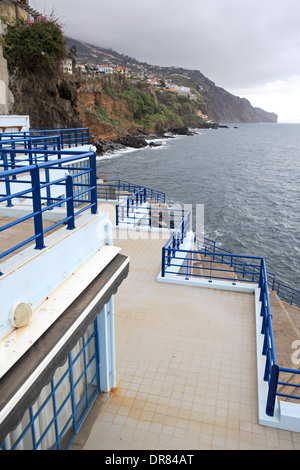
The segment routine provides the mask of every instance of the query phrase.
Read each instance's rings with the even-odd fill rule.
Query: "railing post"
[[[34,169],[30,171],[31,175],[32,187],[33,209],[34,213],[35,213],[34,218],[34,223],[35,235],[38,235],[36,239],[36,244],[35,249],[43,249],[45,245],[44,246],[43,226],[41,200],[40,182],[39,173],[39,167],[36,165]]]
[[[29,164],[32,165],[33,163],[32,154],[33,153],[29,152]],[[32,150],[32,142],[33,141],[29,140],[28,145],[28,150]]]
[[[173,251],[172,248],[168,248],[167,262],[167,266],[170,266],[171,264],[171,260]],[[175,256],[174,254],[173,257]]]
[[[15,167],[16,154],[17,153],[13,152],[10,154],[11,158],[11,168],[14,169]],[[15,149],[15,143],[13,142],[11,146],[14,151]],[[16,179],[16,176],[14,176],[13,179]]]
[[[74,207],[73,186],[73,179],[71,175],[68,175],[66,179],[66,187],[67,207],[67,218],[68,216],[67,229],[72,231],[75,227],[74,212]]]
[[[171,212],[170,215],[170,229],[173,230],[174,230],[175,226],[174,216],[174,212]]]
[[[90,175],[91,195],[91,202],[92,206],[91,211],[92,214],[97,214],[97,183],[96,162],[96,155],[93,151],[93,155],[90,158],[90,165],[91,171]]]
[[[116,226],[120,225],[119,224],[119,205],[116,205]]]
[[[269,390],[267,399],[266,414],[269,416],[273,416],[274,414],[275,403],[276,397],[277,388],[279,375],[279,369],[278,365],[274,364],[271,370],[271,374],[269,384]]]
[[[10,180],[8,175],[5,179],[6,196],[10,196],[11,195],[10,184]],[[4,151],[2,154],[3,165],[4,171],[9,169],[8,167],[7,156],[7,155]],[[7,207],[11,207],[13,206],[11,197],[7,201]]]

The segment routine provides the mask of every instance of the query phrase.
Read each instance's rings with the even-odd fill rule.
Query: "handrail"
[[[0,232],[7,230],[18,224],[22,223],[26,220],[33,219],[34,225],[34,236],[26,239],[0,254],[0,259],[4,258],[18,249],[35,240],[35,249],[44,249],[44,236],[47,232],[60,225],[67,223],[67,229],[71,230],[75,228],[75,217],[81,213],[90,209],[92,214],[97,214],[96,156],[95,152],[83,152],[74,154],[72,151],[65,151],[60,153],[60,157],[55,160],[42,162],[35,164],[5,170],[0,173],[0,182],[4,183],[5,193],[0,195],[0,203],[6,202],[8,206],[12,206],[13,199],[21,197],[32,200],[32,212],[29,214],[5,225],[0,228]],[[51,210],[55,207],[61,206],[62,204],[66,204],[66,217],[51,226],[47,229],[43,229],[43,215],[45,211]],[[67,170],[74,168],[67,165],[79,160],[88,160],[88,166],[76,167],[77,174],[72,176]],[[51,195],[51,186],[63,186],[62,192],[65,196],[55,197],[55,195]],[[50,175],[52,170],[64,170],[64,175],[51,180]],[[90,178],[88,184],[76,183],[76,178],[82,175],[86,175]],[[83,208],[75,211],[75,202],[81,201],[87,204]],[[22,183],[26,185],[19,191],[12,191],[13,186]],[[76,193],[74,191],[74,186],[82,186],[82,189]],[[41,181],[41,170],[44,170],[44,175],[45,181]],[[88,199],[81,200],[82,196],[89,194]],[[25,180],[19,177],[23,175],[28,175]],[[51,151],[51,155],[57,155],[57,152]]]
[[[54,135],[59,136],[60,146],[59,150],[69,147],[88,145],[90,141],[90,137],[89,128],[32,128],[28,131],[11,133],[0,133],[0,142],[7,142],[8,139],[16,141],[16,139],[27,139],[31,140],[34,138],[50,138]]]
[[[144,188],[144,186],[138,185],[133,184],[126,181],[120,180],[108,180],[98,184],[98,194],[100,198],[107,200],[112,199],[120,201],[121,197],[126,199]],[[152,200],[156,202],[165,203],[165,193],[150,188],[146,188],[147,194],[147,200]],[[114,197],[108,197],[112,195]],[[127,194],[130,193],[130,196]]]
[[[268,275],[272,280],[272,290],[277,285],[278,292],[280,285],[275,279],[275,274],[267,272],[265,258],[245,255],[238,255],[218,247],[215,241],[204,237],[200,240],[196,235],[194,239],[199,249],[200,243],[204,250],[185,250],[180,247],[190,227],[190,214],[188,210],[174,229],[172,234],[162,249],[162,257],[161,276],[164,277],[168,274],[182,275],[188,279],[192,268],[199,271],[206,268],[192,265],[195,255],[204,255],[200,262],[209,264],[210,276],[192,273],[192,277],[198,277],[221,280],[229,280],[234,284],[241,280],[245,283],[255,283],[260,289],[262,328],[261,332],[264,336],[262,355],[266,356],[263,380],[268,382],[268,393],[266,403],[266,414],[270,416],[274,415],[276,396],[300,400],[300,397],[277,392],[278,385],[283,385],[300,389],[300,385],[283,382],[279,382],[279,374],[286,372],[294,374],[300,374],[298,370],[280,368],[277,363],[273,329],[269,294]],[[130,223],[140,216],[146,216],[141,204],[146,201],[146,188],[142,188],[130,196],[116,207],[117,221],[116,225],[119,225],[119,209],[127,208],[127,217]],[[293,303],[298,294],[300,298],[300,292],[281,283],[281,286],[294,293]],[[132,203],[134,207],[133,216],[128,216]],[[169,212],[173,209],[160,208],[157,210]],[[230,266],[226,269],[219,267],[225,264]],[[226,275],[215,275],[220,271]],[[151,226],[149,222],[146,217],[146,225]],[[170,267],[176,270],[171,272]],[[186,269],[181,269],[184,264]],[[233,272],[235,277],[231,278]]]
[[[261,263],[261,269],[259,285],[260,289],[261,312],[262,322],[262,328],[261,332],[264,336],[263,350],[262,354],[266,356],[266,360],[264,376],[264,381],[268,381],[269,385],[266,408],[266,414],[270,416],[274,415],[275,402],[278,383],[279,369],[276,359],[276,355],[273,330],[269,294],[266,266],[265,259],[263,257]]]
[[[119,226],[120,221],[124,222],[125,217],[126,219],[126,224],[135,224],[137,219],[142,218],[149,221],[144,224],[151,226],[152,212],[156,210],[149,206],[148,205],[148,209],[142,206],[148,201],[160,202],[160,195],[155,193],[153,190],[145,187],[143,187],[137,191],[129,196],[118,204],[116,206],[116,226]],[[160,211],[164,210],[164,208],[159,208]]]
[[[55,138],[59,138],[59,134],[52,134],[48,136],[46,135],[39,136],[35,136],[27,135],[29,136],[20,137],[19,134],[11,134],[11,138],[3,138],[9,134],[1,134],[0,132],[0,145],[2,145],[2,143],[9,144],[20,142],[33,141],[49,140]],[[13,135],[17,135],[14,139]]]
[[[237,255],[226,252],[225,253],[213,251],[209,251],[187,250],[179,248],[179,244],[176,238],[175,232],[164,246],[162,250],[162,261],[161,276],[164,277],[168,274],[172,274],[182,276],[187,280],[191,277],[196,278],[204,278],[209,280],[209,282],[213,279],[230,281],[233,285],[239,281],[250,283],[255,283],[260,288],[260,294],[262,325],[261,333],[264,335],[263,348],[262,353],[265,357],[265,367],[263,380],[268,382],[268,393],[266,403],[266,414],[270,416],[274,416],[276,397],[285,397],[291,399],[300,399],[300,397],[294,395],[277,392],[278,385],[283,385],[299,389],[300,385],[283,382],[279,382],[279,375],[284,372],[292,374],[300,374],[300,371],[295,369],[285,369],[279,366],[277,362],[269,294],[268,277],[265,260],[264,258],[251,256]],[[201,256],[201,263],[205,266],[196,266],[192,263]],[[209,273],[201,274],[202,270],[209,270]],[[172,242],[174,236],[176,243]],[[231,277],[234,271],[235,277]]]
[[[90,141],[90,137],[89,128],[80,128],[30,128],[31,135],[38,133],[46,135],[54,132],[60,135],[62,150],[67,146],[72,147],[73,143],[75,146],[84,145],[88,145]]]
[[[0,140],[0,167],[3,166],[5,170],[10,166],[13,168],[23,165],[36,163],[40,160],[49,158],[47,152],[51,150],[56,151],[60,151],[61,149],[60,137],[58,135],[54,136],[30,138],[7,140],[6,139]]]
[[[217,247],[215,242],[211,240],[203,238],[202,245],[206,248],[202,251],[196,250],[188,250],[180,249],[178,241],[174,244],[173,239],[174,233],[162,249],[162,261],[161,276],[164,277],[168,274],[174,274],[184,276],[186,280],[190,277],[232,281],[232,285],[241,280],[244,282],[258,284],[260,291],[262,326],[261,332],[264,336],[263,348],[262,353],[266,358],[264,375],[263,379],[268,382],[268,393],[266,403],[266,414],[270,416],[274,415],[276,396],[292,399],[300,399],[298,396],[279,393],[277,390],[279,384],[296,388],[300,388],[299,384],[294,384],[283,382],[279,382],[279,375],[284,372],[295,374],[300,374],[300,370],[286,369],[278,366],[276,356],[270,301],[269,295],[268,276],[265,259],[260,257],[236,255],[225,250],[223,251]],[[209,265],[207,269],[205,266],[195,266],[193,263],[196,257],[201,257],[201,263]],[[200,272],[209,269],[209,275],[196,274],[194,271]],[[229,273],[233,272],[237,276],[233,279]],[[207,246],[213,247],[211,251],[208,251]],[[226,265],[230,268],[220,267]],[[177,268],[182,268],[180,273]],[[224,275],[216,274],[220,272]],[[291,289],[298,293],[296,289]],[[199,243],[196,239],[198,248]]]
[[[268,277],[271,281],[269,286],[272,291],[276,291],[277,295],[283,300],[287,302],[292,306],[293,305],[300,307],[300,290],[298,290],[281,282],[276,280],[276,276],[274,273],[267,271]],[[217,255],[217,253],[224,253],[233,254],[233,253],[217,246],[215,241],[208,239],[204,237],[199,240],[199,235],[197,235],[196,239],[198,250],[201,243],[206,251],[206,245],[209,247],[214,247],[210,250],[213,252],[213,257]]]

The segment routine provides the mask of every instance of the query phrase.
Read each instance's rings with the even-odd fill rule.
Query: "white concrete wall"
[[[112,245],[112,226],[107,213],[92,216],[88,213],[83,213],[80,224],[77,220],[78,227],[73,230],[68,230],[64,227],[44,239],[46,247],[42,250],[36,250],[33,246],[26,249],[1,265],[1,269],[4,274],[1,278],[0,289],[1,307],[0,312],[0,339],[13,330],[9,321],[10,309],[15,302],[23,302],[29,305],[33,311],[56,289],[90,258],[94,254],[105,244]]]
[[[25,115],[2,115],[4,114],[0,115],[0,132],[4,132],[4,128],[6,133],[27,132],[30,130],[30,120],[29,116]]]

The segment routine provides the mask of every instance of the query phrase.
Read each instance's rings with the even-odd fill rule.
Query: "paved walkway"
[[[11,249],[20,243],[34,235],[34,223],[33,219],[30,219],[18,224],[11,228],[0,233],[0,252],[2,253],[7,250]],[[6,217],[0,216],[0,227],[2,227],[17,220],[19,220],[11,217]],[[43,223],[43,228],[46,229],[52,226],[56,222],[44,220]],[[24,247],[15,250],[12,254],[5,256],[5,260],[24,250]],[[34,241],[24,246],[26,249],[29,245],[34,245]],[[60,226],[58,227],[53,230],[59,230]]]
[[[73,445],[73,449],[96,450],[100,449],[111,450],[126,449],[130,450],[227,449],[300,449],[300,434],[271,428],[258,425],[254,295],[157,283],[156,277],[160,270],[160,252],[165,240],[143,239],[140,233],[141,239],[117,241],[123,253],[130,256],[131,264],[129,276],[120,287],[115,299],[116,329],[117,389],[109,395],[100,396],[87,418]]]

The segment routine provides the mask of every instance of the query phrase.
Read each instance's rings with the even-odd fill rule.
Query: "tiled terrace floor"
[[[115,299],[117,388],[114,392],[98,399],[85,422],[73,445],[73,449],[96,450],[100,449],[111,450],[124,449],[128,450],[229,449],[300,449],[300,434],[258,425],[254,298],[252,294],[238,293],[157,283],[156,277],[160,270],[160,252],[165,240],[141,239],[124,241],[117,240],[115,244],[122,247],[123,253],[131,257],[130,275],[120,287]]]
[[[1,232],[0,237],[1,237],[0,244],[0,252],[2,253],[7,250],[8,250],[34,235],[34,223],[32,218],[19,224],[10,229]],[[4,227],[3,226],[13,222],[18,219],[10,217],[0,217],[0,227]],[[46,229],[52,226],[55,223],[53,222],[45,220],[43,222],[43,228]],[[7,256],[6,259],[18,253],[24,249],[24,247],[17,250],[12,253],[12,254]],[[34,246],[34,242],[30,243]],[[30,245],[25,245],[25,248]]]

